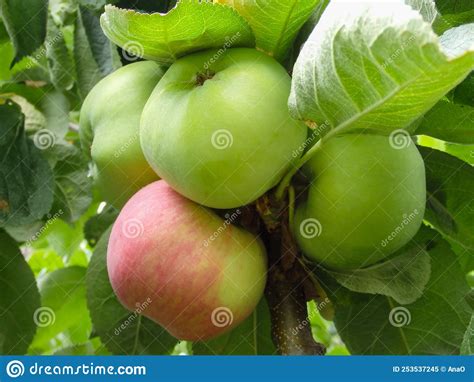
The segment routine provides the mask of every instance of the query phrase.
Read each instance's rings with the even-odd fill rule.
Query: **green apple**
[[[143,307],[140,312],[161,325],[176,338],[195,341],[213,338],[235,327],[251,314],[262,297],[266,281],[267,261],[264,246],[256,236],[232,224],[231,219],[224,221],[213,212],[185,198],[175,191],[161,179],[145,187],[133,196],[122,209],[113,227],[109,241],[107,257],[108,274],[115,293],[124,306],[133,311],[139,306]]]
[[[363,267],[383,260],[407,243],[418,231],[423,220],[426,198],[426,191],[424,162],[413,142],[401,147],[393,144],[388,136],[350,134],[330,138],[305,166],[304,170],[312,181],[306,199],[296,209],[293,230],[299,246],[308,257],[332,269],[351,269]]]
[[[88,155],[92,158],[93,164],[92,173],[104,199],[119,209],[139,188],[159,178],[147,163],[140,146],[139,131],[140,118],[145,104],[156,85],[163,75],[163,71],[158,64],[151,62],[139,62],[122,67],[99,82],[88,95],[81,110],[80,123],[80,130],[81,144]]]
[[[251,203],[271,188],[276,185],[295,159],[293,152],[297,151],[306,139],[306,127],[304,123],[293,120],[289,114],[287,104],[290,88],[290,77],[283,67],[272,58],[254,49],[236,48],[224,52],[213,50],[193,54],[180,59],[171,66],[157,86],[144,108],[141,123],[141,144],[146,158],[157,174],[183,195],[203,205],[215,208],[233,208]]]

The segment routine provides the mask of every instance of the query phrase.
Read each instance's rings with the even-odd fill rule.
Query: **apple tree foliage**
[[[232,0],[199,1],[59,0],[0,0],[0,354],[285,354],[274,333],[291,338],[306,330],[328,349],[326,354],[473,354],[474,258],[474,10],[472,1],[422,0],[347,3],[342,0]],[[165,67],[191,52],[225,46],[230,40],[233,47],[255,47],[278,60],[292,74],[292,88],[288,105],[291,115],[310,126],[313,145],[275,189],[276,196],[285,196],[299,169],[326,138],[346,132],[393,134],[417,143],[426,168],[427,204],[422,227],[415,237],[386,261],[357,270],[330,270],[299,256],[297,260],[308,276],[310,292],[299,296],[304,318],[284,327],[272,327],[272,315],[292,316],[291,309],[269,309],[280,296],[270,290],[249,318],[232,331],[208,342],[179,342],[158,325],[140,314],[126,310],[114,295],[106,270],[106,250],[110,229],[119,211],[104,203],[90,176],[89,160],[80,149],[78,129],[81,104],[97,82],[120,67],[141,58],[156,61]]]

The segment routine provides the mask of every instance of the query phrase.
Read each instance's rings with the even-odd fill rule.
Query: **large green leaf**
[[[3,21],[15,48],[16,54],[12,64],[19,62],[24,57],[33,53],[43,42],[46,36],[47,14],[48,3],[47,0],[0,0],[0,15]]]
[[[178,341],[166,332],[162,327],[145,317],[140,315],[136,312],[131,312],[124,308],[116,297],[109,280],[106,261],[107,245],[110,234],[110,228],[99,241],[96,247],[87,272],[87,295],[88,305],[94,328],[107,348],[114,354],[137,355],[170,354]]]
[[[471,309],[465,299],[470,289],[467,284],[455,256],[446,242],[440,237],[434,238],[431,234],[422,233],[425,239],[431,236],[428,247],[431,258],[432,273],[422,297],[412,304],[400,305],[388,297],[355,293],[341,287],[333,289],[333,301],[336,305],[335,323],[339,334],[352,354],[390,354],[397,355],[416,354],[420,355],[431,354],[440,355],[459,354],[464,335],[471,316]]]
[[[430,262],[430,258],[427,252],[420,248],[419,244],[413,245],[407,245],[400,250],[390,259],[382,263],[365,268],[352,271],[330,271],[331,276],[335,278],[339,283],[348,289],[356,292],[389,296],[399,303],[404,304],[415,302],[422,295],[424,288],[430,277],[431,271]]]
[[[53,206],[53,210],[61,214],[61,218],[71,223],[78,220],[88,208],[92,201],[92,181],[88,174],[88,164],[86,160],[79,149],[73,145],[65,143],[58,143],[51,148],[48,154],[53,156],[55,162],[53,167],[55,182],[55,197]]]
[[[59,269],[47,275],[39,284],[42,303],[42,307],[35,312],[35,317],[38,327],[35,337],[31,346],[31,350],[36,353],[41,352],[48,351],[49,347],[47,343],[61,333],[65,336],[74,339],[74,341],[70,340],[69,345],[76,342],[86,342],[91,332],[91,322],[88,313],[86,301],[86,293],[85,284],[86,268],[75,266]]]
[[[35,143],[26,138],[24,130],[24,118],[18,105],[8,102],[0,106],[0,226],[10,225],[14,226],[32,223],[40,219],[50,210],[53,200],[53,175],[48,163],[41,154],[40,150],[46,142],[50,142],[51,135],[47,134],[40,136],[36,136]]]
[[[321,0],[308,0],[304,1],[298,0],[216,0],[217,3],[225,4],[230,6],[237,10],[249,23],[255,35],[257,47],[272,56],[281,61],[285,58],[289,51],[291,46],[303,24],[307,21]]]
[[[427,113],[423,117],[420,124],[417,129],[415,134],[421,134],[426,135],[446,141],[458,143],[474,143],[474,107],[466,105],[452,103],[445,100],[441,100]]]
[[[400,2],[390,2],[381,6],[375,1],[357,2],[349,6],[343,1],[332,1],[329,5],[303,48],[295,66],[289,105],[292,115],[296,118],[327,126],[325,133],[331,128],[333,134],[350,130],[370,130],[388,134],[393,130],[405,128],[427,111],[443,96],[465,78],[474,67],[474,50],[470,50],[454,58],[449,58],[441,49],[439,39],[420,15],[409,6]]]
[[[112,43],[103,40],[105,39],[103,32],[97,28],[98,24],[98,19],[96,15],[90,11],[80,8],[77,12],[74,35],[74,59],[76,71],[78,89],[81,97],[85,98],[94,85],[110,72],[111,68],[117,68],[119,65],[117,53],[113,51]]]
[[[472,314],[470,323],[465,333],[461,347],[461,354],[466,355],[473,355],[474,353],[474,314],[473,316]]]
[[[36,325],[33,318],[35,312],[40,305],[40,298],[33,273],[26,262],[17,245],[8,235],[0,230],[0,318],[0,354],[6,355],[11,354],[24,354],[33,338],[36,329]]]
[[[189,53],[205,49],[216,48],[227,49],[231,47],[245,46],[250,47],[255,45],[254,37],[249,26],[241,16],[229,7],[205,1],[201,2],[194,0],[181,0],[177,6],[165,15],[160,13],[146,14],[130,10],[125,10],[109,5],[105,7],[105,12],[101,18],[102,28],[109,39],[130,53],[136,56],[155,60],[164,64],[170,64],[180,57]]]
[[[262,299],[252,315],[237,327],[230,332],[222,335],[215,339],[203,342],[197,342],[193,344],[193,353],[199,355],[269,355],[276,354],[276,349],[271,339],[271,323],[269,310],[265,299]]]
[[[74,79],[73,62],[66,45],[62,31],[56,25],[51,15],[48,19],[47,34],[45,43],[46,55],[48,62],[48,67],[52,83],[60,90],[67,90],[71,89],[74,83]]]
[[[440,151],[420,146],[420,151],[425,162],[428,198],[425,219],[449,240],[458,244],[456,253],[461,257],[474,257],[474,168],[468,164],[458,159]]]

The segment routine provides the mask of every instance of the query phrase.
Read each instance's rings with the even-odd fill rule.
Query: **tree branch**
[[[277,201],[267,194],[257,202],[257,209],[266,227],[266,232],[264,239],[267,248],[269,259],[269,269],[267,285],[265,293],[270,309],[272,325],[272,339],[279,352],[283,355],[322,355],[326,352],[324,346],[316,342],[313,338],[307,314],[307,289],[312,290],[312,282],[297,259],[299,255],[297,247],[292,238],[288,224],[288,210],[283,202]]]

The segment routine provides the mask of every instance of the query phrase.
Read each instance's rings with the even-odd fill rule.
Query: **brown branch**
[[[280,354],[285,355],[322,355],[326,352],[324,346],[313,339],[307,313],[308,292],[313,289],[312,284],[305,271],[297,259],[299,255],[297,247],[292,238],[288,225],[288,210],[284,204],[271,199],[267,194],[257,202],[257,209],[266,227],[266,233],[264,238],[269,257],[269,269],[267,286],[265,293],[270,309],[272,325],[272,339]]]

